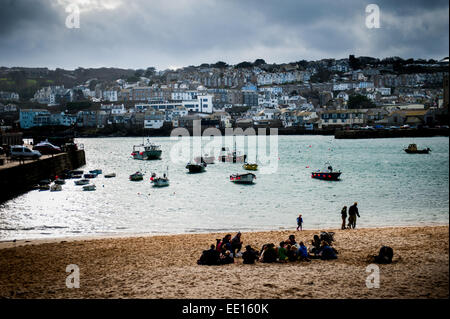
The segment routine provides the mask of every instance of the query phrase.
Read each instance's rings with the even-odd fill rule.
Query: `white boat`
[[[166,176],[166,178],[162,177],[155,177],[157,178],[153,178],[152,183],[153,183],[153,187],[164,187],[169,186],[169,180]]]
[[[246,173],[242,174],[236,174],[230,175],[230,181],[234,183],[243,184],[253,184],[254,180],[255,178],[256,180],[256,175],[252,173]]]
[[[85,185],[89,184],[90,180],[88,179],[79,179],[81,180],[74,181],[75,185],[81,186],[79,185]]]
[[[236,147],[235,145],[233,152],[230,151],[228,147],[222,147],[221,151],[217,159],[221,162],[240,163],[245,163],[247,156],[248,155],[244,154],[240,153],[242,152],[236,151]]]
[[[210,164],[214,164],[215,161],[215,157],[213,156],[208,156],[208,154],[203,155],[205,156],[199,156],[194,158],[194,161],[197,163],[203,163]]]
[[[96,190],[96,186],[93,184],[89,185],[83,186],[83,191],[94,191]]]
[[[54,184],[50,187],[50,191],[53,192],[58,191],[62,191],[62,186],[59,184]]]
[[[153,187],[164,187],[169,186],[168,169],[167,167],[167,172],[163,174],[163,177],[157,177],[155,173],[152,173],[152,174],[150,179],[153,185]]]

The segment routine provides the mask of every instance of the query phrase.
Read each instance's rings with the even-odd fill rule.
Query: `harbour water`
[[[133,160],[130,155],[133,145],[141,143],[143,138],[79,138],[76,142],[84,144],[87,163],[83,170],[102,169],[104,174],[114,172],[118,176],[107,180],[101,174],[93,181],[98,189],[93,192],[84,192],[69,179],[61,192],[31,191],[0,205],[0,240],[78,236],[129,234],[166,234],[199,232],[269,230],[295,228],[298,213],[303,215],[305,229],[336,228],[340,225],[340,209],[357,201],[361,217],[358,221],[358,227],[377,227],[409,225],[449,224],[449,137],[341,140],[336,140],[331,136],[278,136],[276,171],[269,174],[257,173],[255,185],[235,185],[228,180],[231,173],[244,172],[241,164],[219,163],[208,165],[206,173],[188,174],[183,161],[173,161],[171,157],[178,142],[169,138],[152,138],[152,142],[161,145],[163,151],[162,160],[150,161]],[[333,182],[311,179],[312,170],[322,168],[327,161],[342,172],[341,181]],[[152,171],[162,175],[168,169],[170,187],[153,189],[149,180]],[[419,148],[429,147],[433,151],[427,155],[406,154],[402,149],[415,142]],[[128,176],[139,170],[145,173],[143,182],[130,182]]]

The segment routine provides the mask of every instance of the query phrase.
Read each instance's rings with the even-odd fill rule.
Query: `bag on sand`
[[[388,264],[392,263],[393,255],[393,250],[392,248],[387,246],[383,246],[380,250],[378,256],[375,256],[375,262],[379,263],[380,264]]]

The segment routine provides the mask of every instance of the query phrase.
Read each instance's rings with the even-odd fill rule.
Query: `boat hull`
[[[414,150],[416,151],[412,150],[406,149],[404,151],[409,154],[429,154],[430,150],[429,149],[419,150]]]
[[[189,164],[185,167],[189,170],[189,173],[200,173],[205,172],[206,165],[196,164]]]
[[[339,180],[341,173],[342,172],[312,172],[311,177],[315,179],[326,180],[331,181],[335,181]]]
[[[165,187],[169,186],[169,181],[164,179],[155,179],[151,182],[153,183],[153,187]]]
[[[254,171],[258,170],[258,165],[256,164],[247,164],[249,163],[245,164],[244,163],[243,168],[246,170]]]
[[[246,173],[248,174],[235,174],[230,176],[230,181],[237,184],[253,184],[256,177],[255,175],[251,173]]]
[[[137,152],[132,154],[134,160],[157,160],[161,158],[162,150],[153,150],[155,151]]]

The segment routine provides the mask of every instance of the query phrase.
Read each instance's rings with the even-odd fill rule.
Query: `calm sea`
[[[295,228],[298,213],[303,215],[305,229],[314,229],[340,227],[340,208],[357,201],[361,217],[358,221],[358,227],[409,225],[449,224],[449,137],[343,140],[337,140],[329,136],[278,136],[277,154],[272,154],[272,173],[256,172],[257,177],[255,185],[236,185],[229,181],[229,174],[243,171],[241,164],[223,163],[208,165],[207,172],[200,174],[187,174],[185,160],[173,160],[188,148],[192,138],[184,142],[163,138],[152,138],[153,142],[161,145],[163,150],[162,160],[153,161],[138,161],[131,158],[132,145],[142,143],[142,138],[94,138],[76,140],[84,145],[87,163],[83,170],[102,169],[104,173],[116,172],[117,178],[106,179],[101,175],[93,180],[97,187],[96,192],[84,192],[69,179],[61,192],[32,191],[0,205],[0,240],[13,239],[124,234],[144,234],[266,230]],[[310,179],[311,171],[323,167],[326,161],[343,172],[341,182],[332,182]],[[171,186],[164,188],[152,188],[149,179],[152,171],[161,174],[168,171]],[[430,147],[433,151],[428,155],[407,155],[403,150],[409,143],[417,143],[419,148]],[[142,182],[130,182],[128,176],[140,169],[146,174]],[[252,153],[252,145],[247,152]]]

